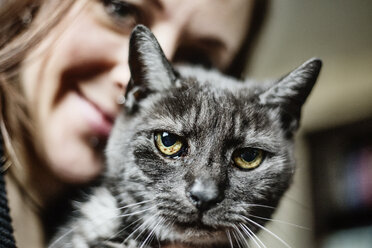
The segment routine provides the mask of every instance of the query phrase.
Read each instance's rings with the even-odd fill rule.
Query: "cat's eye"
[[[251,148],[242,148],[244,149],[240,149],[235,152],[234,151],[233,158],[234,164],[238,167],[242,169],[253,169],[259,166],[262,162],[264,158],[264,151],[259,149]]]
[[[160,152],[167,156],[172,157],[177,157],[182,155],[185,151],[186,147],[182,138],[174,134],[168,132],[162,131],[158,132],[155,132],[155,133],[154,137],[156,146]]]

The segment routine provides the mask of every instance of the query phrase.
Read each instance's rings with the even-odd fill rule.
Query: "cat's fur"
[[[200,68],[184,67],[173,68],[168,62],[155,38],[148,29],[137,25],[131,36],[129,63],[132,78],[127,88],[125,107],[116,122],[106,150],[107,166],[100,186],[95,187],[85,202],[77,204],[78,215],[70,220],[55,237],[50,247],[157,247],[172,243],[190,247],[247,247],[245,240],[251,239],[261,228],[272,214],[290,183],[295,170],[293,154],[293,135],[299,125],[300,111],[317,78],[321,65],[320,60],[312,59],[276,82],[258,83],[251,81],[241,82],[214,71],[208,71]],[[162,155],[154,144],[154,134],[158,131],[166,131],[184,138],[188,148],[183,156],[172,158]],[[233,151],[246,147],[258,148],[267,152],[263,162],[256,169],[244,170],[235,166],[232,157]],[[214,200],[204,208],[198,208],[190,197],[190,191],[195,190]]]

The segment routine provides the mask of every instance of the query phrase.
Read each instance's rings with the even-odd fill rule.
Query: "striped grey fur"
[[[184,66],[174,69],[165,58],[155,38],[147,28],[139,25],[132,33],[129,63],[132,76],[126,95],[126,105],[116,122],[106,149],[107,165],[101,185],[95,188],[88,200],[78,205],[79,217],[73,218],[54,238],[49,247],[155,247],[171,243],[181,244],[185,247],[246,247],[245,239],[256,237],[250,233],[257,233],[272,214],[291,182],[295,169],[293,154],[293,135],[298,126],[301,108],[316,81],[321,65],[319,60],[311,59],[280,80],[263,83],[252,81],[238,81],[212,70],[208,71],[201,68]],[[184,155],[174,158],[164,156],[154,145],[154,132],[165,131],[182,137],[187,148]],[[235,150],[248,147],[264,150],[266,155],[260,166],[251,170],[238,169],[231,160]],[[195,190],[217,200],[206,208],[199,209],[190,198],[190,190]],[[251,218],[252,215],[263,217],[258,219]],[[247,218],[258,223],[253,224]]]

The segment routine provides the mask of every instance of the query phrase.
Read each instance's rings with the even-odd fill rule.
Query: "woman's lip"
[[[106,137],[110,134],[113,125],[114,119],[114,117],[104,112],[98,105],[91,101],[86,97],[79,92],[78,93],[78,97],[80,98],[81,102],[81,106],[83,109],[83,114],[85,117],[88,123],[89,127],[93,130],[94,134],[94,135]]]
[[[110,114],[106,111],[102,110],[104,109],[102,108],[94,102],[83,96],[83,98],[91,104],[92,104],[93,107],[97,109],[97,111],[101,113],[102,115],[108,122],[113,123],[115,118],[114,114]]]

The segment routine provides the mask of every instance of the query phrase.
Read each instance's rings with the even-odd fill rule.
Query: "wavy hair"
[[[30,159],[29,154],[36,154],[32,151],[35,147],[33,133],[33,127],[31,117],[28,112],[26,102],[20,85],[19,74],[19,68],[26,56],[61,19],[66,12],[72,6],[74,1],[70,0],[56,0],[52,1],[42,0],[2,0],[0,10],[0,127],[4,142],[6,154],[12,163],[18,164],[22,164],[26,159]]]

